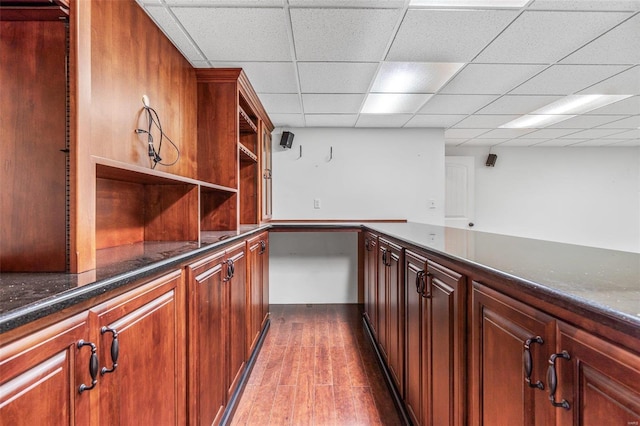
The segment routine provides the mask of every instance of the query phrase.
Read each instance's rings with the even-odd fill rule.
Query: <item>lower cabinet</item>
[[[0,350],[0,416],[2,424],[19,425],[44,424],[48,425],[93,424],[113,425],[126,424],[147,424],[182,425],[185,421],[184,391],[181,387],[185,373],[184,322],[178,289],[182,281],[181,271],[177,270],[163,276],[85,311],[2,346]]]
[[[245,241],[224,251],[213,254],[187,267],[187,276],[190,296],[188,309],[189,315],[189,327],[188,334],[190,367],[188,376],[189,424],[196,425],[211,425],[220,423],[225,408],[237,386],[245,366],[246,356],[245,346],[247,325],[246,318],[246,268]]]
[[[256,346],[263,326],[268,316],[268,244],[269,240],[267,231],[247,241],[247,338],[246,345],[247,351],[246,355],[248,359]],[[267,292],[266,296],[262,293]]]
[[[362,251],[364,258],[364,313],[373,332],[376,333],[377,321],[377,263],[378,241],[378,236],[370,232],[365,232],[364,239],[364,250]]]
[[[405,364],[405,388],[404,403],[413,425],[466,425],[465,412],[465,364],[466,360],[465,353],[466,326],[465,319],[466,282],[464,276],[443,266],[428,260],[426,256],[407,250],[405,254],[405,344],[404,348]]]
[[[79,387],[84,384],[90,387],[92,383],[89,367],[93,349],[90,345],[78,347],[79,342],[90,342],[88,318],[88,312],[84,312],[0,347],[0,417],[2,425],[48,425],[95,424],[91,417],[90,391],[78,392]]]
[[[531,306],[524,304],[481,284],[474,283],[473,296],[472,361],[472,384],[471,388],[472,424],[483,425],[507,424],[512,425],[635,425],[640,423],[640,356],[583,330],[563,322]]]

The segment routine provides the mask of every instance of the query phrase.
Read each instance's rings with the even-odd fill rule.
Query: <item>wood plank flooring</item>
[[[357,425],[401,425],[400,420],[376,360],[374,351],[363,327],[361,305],[271,305],[271,325],[231,423],[233,425],[310,425],[317,426],[334,425],[338,426]]]

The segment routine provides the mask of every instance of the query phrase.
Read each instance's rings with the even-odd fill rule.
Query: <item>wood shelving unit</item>
[[[245,162],[257,163],[258,159],[257,155],[252,152],[245,146],[241,143],[238,144],[238,145],[240,152],[240,161]]]
[[[249,116],[244,110],[241,106],[238,106],[239,114],[239,119],[240,133],[243,134],[252,134],[250,133],[257,134],[257,127]]]

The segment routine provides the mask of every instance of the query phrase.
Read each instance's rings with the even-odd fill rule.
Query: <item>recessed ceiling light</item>
[[[499,128],[542,128],[565,120],[576,116],[605,106],[627,98],[633,95],[571,95],[536,110],[503,125]]]
[[[410,7],[421,7],[444,8],[519,8],[528,4],[532,0],[411,0],[409,4]]]
[[[381,67],[376,76],[371,92],[382,93],[434,93],[450,80],[453,75],[465,64],[463,63],[431,63],[409,62],[384,62]]]
[[[414,94],[392,93],[371,93],[368,94],[361,112],[365,114],[384,114],[407,113],[415,113],[433,94]]]

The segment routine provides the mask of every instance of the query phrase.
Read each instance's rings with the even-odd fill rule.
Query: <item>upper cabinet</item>
[[[114,247],[139,247],[132,254],[144,252],[150,243],[200,243],[202,231],[236,231],[242,224],[259,224],[270,217],[270,194],[262,196],[270,180],[265,179],[265,169],[270,169],[270,137],[273,126],[242,69],[194,69],[135,1],[55,0],[52,7],[69,12],[65,21],[44,21],[35,13],[21,14],[2,5],[0,33],[3,43],[0,77],[7,87],[0,101],[0,123],[5,135],[0,142],[4,158],[0,177],[3,184],[0,272],[87,272],[111,261]],[[155,123],[149,121],[149,112],[142,103],[145,94]],[[156,162],[150,154],[153,149],[161,159]],[[32,7],[36,2],[28,2],[23,9]]]

